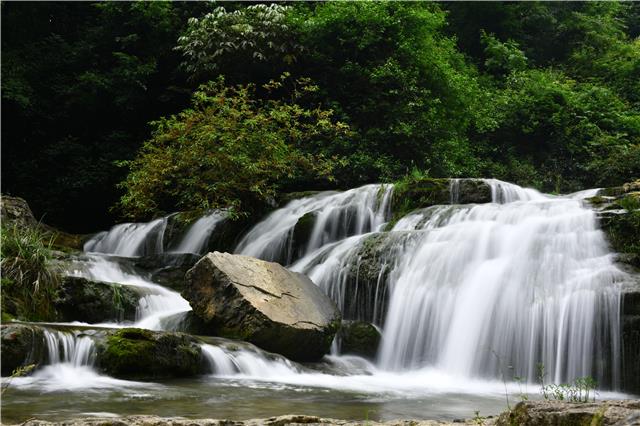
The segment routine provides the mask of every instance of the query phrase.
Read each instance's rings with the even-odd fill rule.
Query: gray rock
[[[266,350],[284,355],[293,360],[309,361],[321,358],[328,350],[339,325],[340,315],[336,307],[308,277],[288,270],[278,264],[245,256],[214,252],[205,256],[187,273],[185,287],[182,294],[190,303],[195,314],[210,327],[210,334],[248,341]]]
[[[611,401],[603,401],[583,403],[575,403],[560,401],[524,401],[517,404],[513,410],[502,413],[496,422],[497,426],[510,426],[514,425],[525,426],[567,426],[614,425],[619,426],[640,425],[640,400],[613,400]]]

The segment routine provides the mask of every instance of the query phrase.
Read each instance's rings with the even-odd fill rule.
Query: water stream
[[[292,201],[268,215],[241,238],[235,252],[283,263],[310,276],[339,306],[345,318],[370,321],[382,328],[383,340],[376,361],[335,353],[318,364],[303,366],[251,346],[202,343],[202,349],[212,375],[195,379],[144,383],[118,380],[98,374],[92,367],[93,341],[81,334],[47,331],[50,364],[30,377],[14,380],[15,399],[3,399],[3,419],[19,420],[21,411],[61,418],[70,413],[137,413],[242,418],[298,412],[345,418],[440,418],[471,417],[476,409],[492,415],[504,408],[504,392],[521,393],[521,385],[511,381],[514,376],[524,377],[532,388],[539,363],[544,365],[550,380],[561,383],[583,376],[595,376],[604,389],[616,389],[620,380],[620,288],[627,276],[617,268],[592,210],[584,207],[581,200],[595,193],[591,190],[565,196],[550,196],[501,181],[485,180],[491,186],[493,203],[459,206],[459,181],[451,180],[451,205],[428,207],[399,219],[390,231],[384,231],[391,216],[392,185],[369,185],[343,192],[324,192]],[[135,324],[112,323],[99,326],[117,327],[132,326],[156,330],[171,328],[169,319],[185,314],[192,308],[178,293],[156,283],[120,259],[168,252],[163,241],[168,217],[146,223],[118,225],[92,238],[85,246],[86,254],[69,273],[96,280],[132,286],[141,294]],[[194,222],[173,252],[200,253],[225,216],[217,211]],[[375,259],[375,277],[364,266],[363,249],[377,237],[384,248]],[[77,397],[76,407],[53,406],[43,394],[65,390]],[[79,396],[80,389],[103,392],[98,399]],[[207,411],[202,405],[216,407],[215,413]]]

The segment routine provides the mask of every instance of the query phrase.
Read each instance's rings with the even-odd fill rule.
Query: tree
[[[304,108],[299,102],[307,94],[318,89],[307,79],[291,80],[286,74],[278,80],[269,82],[263,88],[273,94],[284,91],[290,95],[287,99],[277,98],[265,101],[257,98],[255,85],[226,86],[223,77],[201,86],[193,96],[192,107],[174,116],[160,119],[152,124],[155,129],[151,138],[143,146],[137,158],[127,164],[130,172],[122,185],[126,192],[121,201],[121,207],[132,217],[148,216],[158,212],[179,209],[204,211],[213,208],[228,208],[237,214],[260,211],[274,195],[277,189],[321,179],[331,179],[332,164],[339,160],[309,153],[323,140],[336,140],[348,135],[347,126],[332,119],[332,112],[328,110]]]

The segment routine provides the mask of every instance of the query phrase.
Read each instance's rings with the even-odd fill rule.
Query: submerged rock
[[[112,283],[93,281],[80,277],[74,277],[66,276],[62,281],[59,292],[59,296],[55,303],[55,308],[58,313],[60,321],[76,321],[94,323],[113,321],[135,320],[139,296],[131,287]]]
[[[339,325],[340,315],[336,307],[308,277],[288,270],[278,264],[245,256],[214,252],[203,257],[187,274],[185,288],[181,294],[190,302],[195,314],[210,327],[210,334],[248,341],[266,350],[282,354],[291,359],[305,361],[317,360],[327,353]]]
[[[377,353],[381,338],[380,331],[373,325],[369,323],[360,321],[344,321],[338,334],[341,343],[340,348],[342,354],[351,354],[361,356],[370,359],[374,359]]]
[[[16,369],[33,364],[39,365],[44,359],[46,352],[46,347],[44,335],[42,328],[35,326],[23,324],[3,324],[1,327],[1,343],[0,347],[1,361],[1,370],[2,376],[10,376]]]
[[[97,364],[102,371],[111,376],[122,378],[148,379],[192,376],[203,372],[204,364],[201,348],[197,340],[190,336],[183,333],[161,332],[132,328],[126,328],[109,333],[105,341],[100,343],[97,358]]]

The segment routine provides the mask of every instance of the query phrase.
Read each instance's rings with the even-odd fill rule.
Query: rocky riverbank
[[[357,425],[380,426],[456,426],[460,425],[531,426],[598,426],[602,425],[621,426],[640,425],[640,400],[610,400],[590,403],[571,403],[559,401],[525,401],[518,404],[511,411],[507,411],[496,417],[485,417],[447,422],[431,420],[395,420],[380,422],[368,420],[342,420],[303,415],[286,415],[261,419],[251,419],[242,421],[219,419],[188,419],[180,417],[166,418],[148,415],[140,416],[79,418],[60,422],[50,422],[38,419],[31,419],[21,424],[25,426],[108,426],[250,426],[325,425],[353,426]]]

